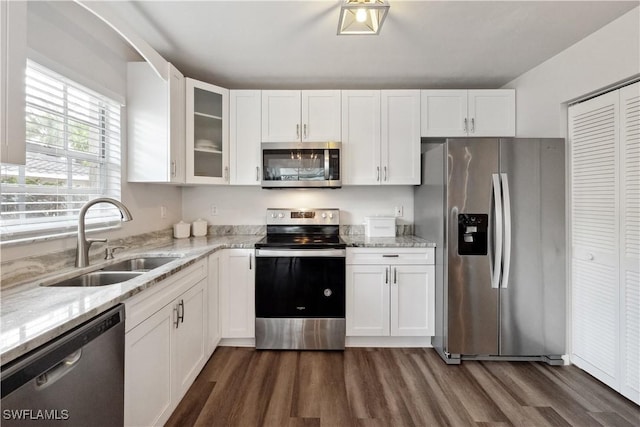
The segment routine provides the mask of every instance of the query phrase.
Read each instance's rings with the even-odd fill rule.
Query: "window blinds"
[[[0,229],[3,241],[16,240],[38,236],[48,236],[75,231],[78,212],[84,203],[97,197],[106,196],[120,199],[121,168],[120,131],[120,104],[47,69],[32,61],[28,61],[26,73],[26,162],[24,166],[2,165],[0,183],[1,194]],[[119,223],[120,213],[110,205],[99,204],[89,210],[87,216],[88,228],[99,228]]]

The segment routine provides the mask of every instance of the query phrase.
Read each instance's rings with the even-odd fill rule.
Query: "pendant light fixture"
[[[378,35],[390,7],[386,0],[345,0],[341,7],[337,35]]]

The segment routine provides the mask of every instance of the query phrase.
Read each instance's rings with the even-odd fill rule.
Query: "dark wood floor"
[[[370,349],[350,348],[343,352],[258,351],[247,348],[220,347],[216,351],[168,422],[167,426],[310,426],[319,427],[362,426],[640,426],[640,408],[579,369],[571,366],[551,367],[540,363],[518,362],[464,362],[458,366],[446,366],[432,349]]]

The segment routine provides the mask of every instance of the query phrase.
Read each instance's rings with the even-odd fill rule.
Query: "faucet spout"
[[[89,249],[91,244],[96,241],[106,241],[106,239],[86,239],[86,226],[85,219],[88,209],[94,205],[100,203],[106,203],[111,204],[118,208],[123,222],[131,221],[133,218],[127,207],[119,201],[115,199],[106,197],[102,197],[91,200],[83,205],[79,213],[78,220],[77,249],[76,247],[76,267],[85,267],[89,265]]]

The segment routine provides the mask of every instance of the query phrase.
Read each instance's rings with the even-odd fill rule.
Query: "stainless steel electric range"
[[[341,350],[345,345],[345,263],[346,245],[339,235],[339,209],[267,209],[267,236],[256,244],[255,304],[256,308],[256,349]]]

